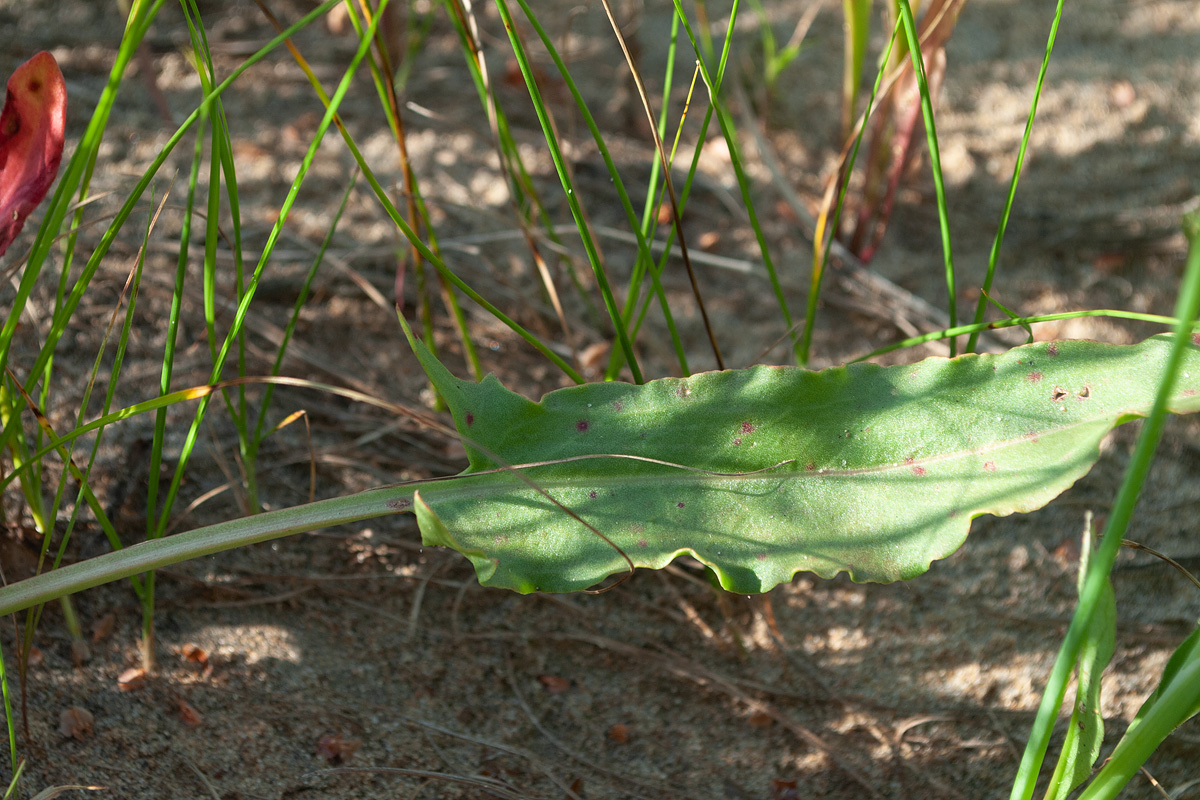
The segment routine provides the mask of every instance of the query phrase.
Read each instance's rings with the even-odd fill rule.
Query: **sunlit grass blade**
[[[899,27],[897,23],[892,32],[863,115],[858,121],[856,134],[849,152],[839,166],[829,186],[814,228],[813,243],[813,263],[803,325],[797,352],[799,365],[808,365],[822,284],[833,244],[836,238],[850,182],[840,177],[849,175],[853,171],[865,132],[867,120],[871,117],[894,47],[898,39]],[[832,220],[828,214],[834,188],[837,189],[837,200],[832,209]]]
[[[845,34],[842,93],[842,141],[848,139],[850,135],[861,84],[870,30],[870,20],[871,0],[842,0]],[[885,57],[882,65],[886,66],[888,62]]]
[[[517,0],[527,19],[555,64],[583,119],[591,134],[611,179],[626,217],[637,240],[637,264],[653,259],[644,231],[637,218],[636,212],[603,136],[571,73],[548,34],[526,0]],[[619,321],[628,338],[630,309],[628,304],[613,319],[614,324]],[[621,347],[620,352],[625,355],[627,348]]]
[[[950,338],[986,331],[1014,327],[1021,327],[1026,329],[1033,324],[1091,317],[1105,317],[1138,321],[1167,326],[1175,326],[1179,324],[1179,319],[1172,317],[1132,312],[1119,309],[1091,309],[1025,317],[1015,317],[991,322],[963,325],[908,338],[876,349],[867,354],[854,359],[848,363],[870,360],[884,354]],[[1192,330],[1200,329],[1200,323],[1192,323]]]
[[[7,797],[11,794],[19,779],[21,771],[21,766],[18,761],[15,722],[7,672],[5,667],[6,661],[2,648],[0,648],[0,694],[2,698],[5,715],[7,736],[10,752],[12,779],[9,787],[5,795]]]
[[[947,310],[952,328],[957,325],[957,292],[944,183],[940,158],[940,152],[923,56],[911,7],[908,0],[897,0],[900,18],[907,42],[919,90],[930,159],[930,166],[935,188],[947,291],[948,305]],[[949,339],[950,355],[954,356],[957,351],[956,338]]]
[[[375,38],[375,56],[369,55],[368,65],[390,130],[395,141],[404,182],[404,193],[410,226],[419,234],[424,230],[431,250],[436,254],[441,255],[435,230],[421,192],[418,178],[408,154],[407,135],[395,80],[395,70],[382,30],[377,30]],[[482,377],[482,369],[477,351],[467,326],[466,318],[453,288],[439,272],[438,277],[444,303],[456,329],[471,374],[478,380]],[[410,260],[417,278],[421,316],[428,335],[432,335],[432,315],[424,260],[420,250],[410,244]],[[385,25],[390,15],[408,12],[401,5],[381,7],[380,11]],[[401,263],[397,265],[396,302],[402,302],[401,290],[405,265]],[[363,36],[363,28],[352,5],[349,18],[359,36]],[[363,13],[367,15],[369,7],[363,6]],[[315,81],[315,76],[310,74],[310,81]]]
[[[667,154],[655,123],[654,114],[644,82],[608,0],[601,0],[616,38],[626,59],[627,65],[636,87],[650,127],[659,161],[663,169],[662,176],[680,249],[680,255],[686,269],[698,310],[716,362],[717,368],[723,370],[725,365],[706,307],[689,253],[681,216],[678,198],[670,172],[671,160]]]
[[[742,200],[778,305],[786,327],[791,333],[794,350],[799,358],[799,343],[794,331],[793,321],[758,215],[751,191],[750,181],[743,167],[735,124],[720,98],[720,87],[728,61],[732,38],[727,35],[715,78],[708,68],[699,42],[685,13],[680,0],[673,0],[678,16],[697,56],[702,77],[710,95],[710,103],[727,146],[730,160]],[[730,12],[729,29],[735,25],[739,1],[735,0]],[[708,30],[702,26],[703,37],[708,41]],[[712,46],[710,41],[706,48],[711,52]]]
[[[1191,342],[1191,323],[1200,313],[1200,216],[1194,212],[1183,223],[1189,240],[1188,260],[1174,312],[1180,323],[1176,326],[1175,340],[1163,374],[1154,406],[1144,424],[1120,490],[1112,507],[1102,540],[1080,595],[1080,600],[1047,682],[1037,714],[1011,793],[1012,800],[1028,800],[1032,795],[1065,692],[1071,669],[1076,661],[1083,638],[1099,603],[1153,460],[1165,424],[1167,400],[1176,381],[1183,356]],[[1200,672],[1200,660],[1195,666]]]
[[[309,297],[311,286],[323,261],[327,251],[332,244],[334,236],[357,182],[359,173],[356,169],[349,181],[325,236],[303,281],[293,306],[292,312],[285,326],[270,373],[273,376],[279,375],[302,310]],[[274,396],[275,384],[268,384],[265,388],[259,406],[256,425],[251,438],[251,454],[257,455],[258,448],[269,433],[266,429],[270,407]],[[272,428],[271,433],[278,428]]]
[[[358,48],[330,101],[280,208],[278,216],[268,236],[244,294],[240,298],[229,330],[214,361],[210,380],[215,383],[220,379],[227,358],[238,338],[255,293],[260,277],[270,260],[277,242],[326,132],[333,123],[337,108],[347,94],[353,78],[371,45],[370,35],[361,38]],[[169,513],[180,486],[210,400],[207,396],[201,398],[186,436],[163,504],[154,528],[154,536],[162,535],[169,522]],[[380,21],[377,15],[370,30],[371,35]],[[202,108],[208,107],[207,101]]]
[[[1038,106],[1063,10],[1064,0],[1058,0],[1039,73],[1013,171],[1000,220],[990,253],[980,299],[977,305],[974,318],[975,323],[982,322],[986,307],[986,295],[991,289],[1000,252],[1014,200]],[[978,334],[973,334],[967,341],[966,352],[973,352],[977,346]]]
[[[232,197],[231,204],[236,212],[236,175],[232,158],[233,146],[225,116],[223,100],[219,97],[212,102],[206,122],[211,137],[208,158],[209,173],[205,225],[203,274],[204,278],[205,320],[211,357],[215,358],[217,345],[215,317],[215,300],[217,244],[220,236],[220,221],[222,173],[228,173],[228,194]],[[245,475],[243,505],[250,514],[258,508],[257,484],[254,464],[250,457],[250,439],[248,427],[250,411],[244,387],[238,387],[236,404],[227,394],[222,396],[237,434],[237,441]],[[195,0],[189,0],[184,9],[192,45],[192,59],[204,93],[208,94],[216,83],[216,72],[206,32]],[[240,299],[244,290],[243,262],[240,256],[240,242],[230,243],[238,256],[234,261],[234,297]],[[242,330],[238,335],[237,373],[246,375],[246,334]],[[234,226],[239,224],[235,215]]]
[[[1105,585],[1096,611],[1081,644],[1080,653],[1076,667],[1076,685],[1073,707],[1061,753],[1044,800],[1063,800],[1076,788],[1089,778],[1103,741],[1104,724],[1101,706],[1101,676],[1113,656],[1115,646],[1117,611],[1115,595],[1110,581]],[[1094,535],[1091,512],[1086,513],[1086,523],[1082,541],[1078,580],[1078,589],[1082,590],[1094,546]]]
[[[622,316],[627,320],[633,320],[643,280],[647,274],[651,274],[653,291],[659,299],[681,374],[689,374],[686,352],[683,346],[651,253],[643,254],[640,249],[631,274]],[[666,50],[666,63],[663,84],[663,101],[657,124],[658,138],[665,138],[669,116],[670,100],[674,83],[674,75],[679,29],[679,15],[672,15],[671,31]],[[652,237],[659,203],[658,197],[661,162],[657,159],[652,159],[639,228],[644,240]],[[696,69],[681,115],[670,159],[672,164],[682,130],[687,118],[698,74]],[[605,371],[605,380],[612,380],[620,369],[615,350]],[[636,331],[632,336],[636,342]]]
[[[593,237],[569,169],[558,141],[559,136],[543,98],[523,43],[518,33],[506,0],[496,0],[495,4],[504,23],[513,52],[525,81],[527,91],[537,114],[550,153],[589,262],[618,340],[635,382],[642,383],[643,378],[608,278],[607,272]]]

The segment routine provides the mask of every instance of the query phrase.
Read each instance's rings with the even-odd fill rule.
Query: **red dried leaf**
[[[773,721],[772,717],[767,713],[763,711],[754,711],[748,718],[748,722],[752,727],[761,728],[769,727]]]
[[[571,680],[553,675],[539,675],[538,679],[545,689],[552,694],[562,692],[571,688]]]
[[[63,736],[82,740],[91,735],[94,721],[93,715],[85,709],[77,706],[72,706],[63,710],[60,715],[59,733]]]
[[[182,698],[177,698],[177,708],[182,722],[189,727],[196,727],[202,724],[202,719],[197,710]]]
[[[771,783],[772,785],[772,791],[771,796],[772,800],[799,800],[800,794],[798,788],[797,781],[793,780],[787,780],[773,779]]]
[[[184,660],[189,662],[201,664],[205,664],[209,661],[209,656],[206,650],[192,643],[185,643],[181,648],[180,653]]]
[[[324,735],[317,741],[316,752],[318,756],[333,764],[339,764],[348,760],[361,746],[361,741],[344,739],[334,735]]]
[[[609,730],[607,736],[613,741],[620,744],[628,742],[630,735],[629,727],[623,723],[619,723],[612,726]]]
[[[66,107],[66,86],[61,72],[52,54],[42,51],[17,68],[7,83],[7,93],[0,119],[0,254],[3,254],[22,228],[26,218],[44,197],[57,175],[63,151]]]

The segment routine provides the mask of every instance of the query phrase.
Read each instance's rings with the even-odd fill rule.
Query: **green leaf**
[[[524,591],[577,591],[627,569],[626,554],[636,567],[660,568],[685,552],[714,569],[724,589],[742,593],[763,592],[805,570],[826,578],[845,571],[856,581],[890,582],[914,577],[963,544],[973,518],[986,513],[1000,516],[1039,508],[1085,474],[1097,458],[1100,440],[1111,428],[1148,412],[1171,342],[1163,335],[1130,347],[1069,340],[1028,345],[1001,355],[969,355],[892,367],[858,364],[819,371],[767,366],[657,380],[642,386],[604,382],[558,390],[536,404],[504,388],[493,375],[478,383],[457,380],[415,339],[416,354],[451,410],[471,462],[460,478],[423,485],[416,502],[425,543],[453,547],[472,559],[482,584]],[[1200,410],[1200,348],[1190,347],[1170,411],[1184,413]]]
[[[1197,627],[1172,654],[1165,668],[1159,685],[1141,707],[1127,730],[1126,735],[1131,735],[1140,725],[1149,712],[1158,704],[1164,694],[1179,684],[1179,676],[1189,665],[1200,662],[1200,627]],[[1200,712],[1200,699],[1190,706],[1175,709],[1178,714],[1178,725]]]
[[[1104,728],[1101,710],[1101,677],[1115,650],[1116,618],[1115,595],[1110,581],[1106,581],[1102,595],[1083,640],[1077,662],[1077,683],[1074,707],[1060,757],[1046,794],[1046,800],[1059,800],[1066,797],[1089,778],[1103,742]],[[1092,533],[1090,528],[1084,533],[1078,583],[1081,596],[1085,579],[1092,560]]]

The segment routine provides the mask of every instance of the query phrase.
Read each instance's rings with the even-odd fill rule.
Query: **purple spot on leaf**
[[[991,472],[995,472],[997,468],[994,462],[989,460],[984,463],[983,467],[986,471]]]
[[[579,420],[576,425],[577,431],[582,433],[587,432],[589,428],[589,424],[588,420]]]
[[[1049,343],[1047,350],[1047,354],[1052,357],[1057,356],[1058,354],[1058,346],[1056,342]]]
[[[1043,377],[1040,372],[1035,371],[1030,373],[1026,376],[1026,380],[1031,383],[1036,383],[1040,381]]]
[[[648,546],[648,543],[646,539],[639,539],[638,544],[638,546],[644,548]]]
[[[738,437],[733,440],[733,444],[736,446],[740,446],[742,443],[742,438]]]
[[[924,467],[918,465],[912,467],[912,473],[916,476],[920,477],[926,475],[926,471]]]
[[[473,413],[468,411],[465,418],[467,426],[469,427],[473,425],[475,418]]]
[[[623,402],[619,400],[612,403],[614,411],[619,412],[623,411]]]
[[[756,555],[756,559],[761,562],[762,561],[766,561],[768,556],[764,553],[760,553]]]
[[[744,434],[748,434],[753,432],[757,428],[752,423],[748,421],[744,421],[741,425],[741,432]]]
[[[597,498],[597,492],[595,491],[590,491],[589,494],[589,498],[593,499]]]
[[[402,511],[411,508],[413,504],[411,499],[405,498],[396,498],[387,501],[386,505],[389,508],[396,511]]]
[[[678,502],[677,505],[678,508],[684,508],[685,504],[682,502]]]

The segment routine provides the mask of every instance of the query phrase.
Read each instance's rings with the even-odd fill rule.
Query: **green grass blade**
[[[814,248],[818,246],[824,237],[820,260],[816,262],[811,276],[804,323],[798,349],[799,365],[806,365],[809,360],[821,288],[832,248],[841,220],[849,187],[849,180],[842,180],[838,199],[826,234],[819,225],[814,235]],[[845,175],[849,176],[854,168],[866,129],[866,121],[870,118],[899,34],[900,27],[898,23],[894,28],[885,51],[857,134],[846,164]]]
[[[2,649],[0,649],[0,692],[2,696],[6,722],[6,727],[11,759],[12,779],[6,797],[11,793],[19,778],[20,770],[18,763],[15,723],[7,673],[5,666],[6,661]]]
[[[1138,321],[1168,326],[1174,326],[1180,324],[1178,318],[1114,309],[1094,309],[1024,317],[1018,317],[990,322],[964,325],[909,338],[877,349],[863,356],[853,359],[850,364],[870,360],[887,353],[953,337],[991,330],[1013,327],[1026,328],[1032,324],[1089,317],[1105,317]],[[1198,326],[1193,324],[1193,330]]]
[[[1162,371],[1155,401],[1141,432],[1124,480],[1110,513],[1103,540],[1080,595],[1080,601],[1053,667],[1011,792],[1011,800],[1027,800],[1032,796],[1037,778],[1065,692],[1071,669],[1077,658],[1081,643],[1100,600],[1153,459],[1163,428],[1171,394],[1179,379],[1182,364],[1191,344],[1191,322],[1200,314],[1200,217],[1194,214],[1184,221],[1190,244],[1187,265],[1176,305],[1176,316],[1179,320],[1170,353]]]
[[[931,164],[931,169],[936,195],[948,297],[948,313],[951,326],[957,326],[957,293],[943,176],[940,161],[940,153],[930,95],[916,27],[911,7],[908,0],[897,0],[899,11],[919,89]],[[956,339],[952,337],[949,342],[951,358],[957,353]]]
[[[518,34],[506,0],[496,0],[496,7],[504,23],[513,52],[525,81],[527,90],[540,122],[546,142],[583,245],[623,353],[636,383],[640,383],[644,380],[608,279],[607,273],[593,239],[569,170],[558,143],[558,136],[543,99],[523,44]]]
[[[798,358],[798,342],[793,321],[753,200],[750,183],[743,166],[735,125],[731,116],[720,99],[720,87],[731,46],[732,38],[727,36],[715,80],[705,63],[700,46],[682,8],[681,0],[673,0],[676,10],[697,56],[701,74],[710,95],[710,101],[721,131],[726,143],[740,194],[779,308]],[[735,0],[731,12],[730,29],[736,19],[738,4]]]
[[[982,322],[986,308],[987,294],[991,289],[1000,252],[1014,200],[1031,133],[1063,10],[1064,0],[1058,0],[1054,18],[1052,22],[1044,56],[1040,67],[1033,97],[1018,152],[1000,221],[990,253],[981,295],[976,308],[974,322]],[[968,340],[965,351],[972,352],[977,348],[978,335],[973,333]]]
[[[1076,684],[1074,704],[1059,759],[1045,796],[1045,800],[1065,800],[1072,791],[1090,778],[1093,765],[1099,755],[1104,735],[1104,725],[1101,707],[1101,676],[1113,656],[1115,646],[1117,611],[1115,595],[1110,580],[1104,588],[1098,606],[1082,642],[1076,669]],[[1077,589],[1082,591],[1094,546],[1090,511],[1082,545]]]
[[[301,286],[293,307],[292,312],[285,326],[272,368],[269,374],[273,376],[280,374],[285,356],[303,308],[308,299],[311,286],[324,259],[325,254],[333,242],[333,238],[358,180],[357,169],[349,182],[318,251]],[[256,426],[251,439],[252,453],[256,453],[259,445],[265,437],[265,427],[274,393],[275,384],[268,384],[265,388],[259,407]]]
[[[281,207],[244,294],[239,300],[231,325],[213,365],[211,381],[215,383],[220,379],[227,358],[241,331],[260,278],[270,260],[277,242],[326,132],[333,121],[337,110],[349,89],[353,78],[371,45],[371,36],[361,38],[359,46],[329,103]],[[170,514],[211,397],[201,398],[183,444],[180,455],[156,523],[153,527],[153,536],[162,536],[169,522]],[[377,14],[369,31],[372,37],[382,15]],[[201,109],[207,109],[210,101],[206,100]]]
[[[860,89],[870,32],[870,20],[871,0],[843,0],[843,12],[845,23],[845,36],[842,97],[842,140],[846,139],[850,134]],[[885,69],[889,61],[885,57],[881,64],[881,69]]]

